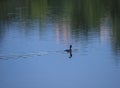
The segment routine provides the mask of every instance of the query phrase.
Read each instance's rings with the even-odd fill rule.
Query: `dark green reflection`
[[[120,34],[119,36],[120,30],[120,24],[119,26],[120,20],[120,0],[79,0],[1,0],[0,3],[0,36],[1,38],[4,34],[5,30],[5,25],[9,24],[12,21],[18,21],[22,23],[24,22],[24,25],[26,25],[26,27],[29,27],[32,21],[36,19],[39,21],[40,25],[45,25],[50,19],[50,22],[56,23],[57,21],[58,25],[60,22],[69,22],[70,27],[75,36],[75,38],[78,38],[80,33],[82,33],[84,37],[88,37],[89,32],[93,31],[94,32],[98,32],[100,31],[100,27],[101,21],[108,16],[112,24],[112,34],[113,34],[112,38],[113,40],[111,41],[114,41],[113,46],[116,49],[120,49]],[[30,30],[26,28],[27,32],[28,31]]]
[[[113,4],[111,8],[111,17],[113,26],[112,30],[113,28],[112,32],[113,34],[112,38],[113,42],[112,40],[113,48],[115,51],[117,55],[120,51],[120,1],[118,0],[115,1],[117,2],[113,2]]]

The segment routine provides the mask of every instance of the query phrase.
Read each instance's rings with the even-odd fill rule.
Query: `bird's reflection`
[[[71,52],[68,54],[70,54],[69,58],[72,58],[72,49]]]
[[[70,57],[69,55],[69,58],[72,58],[72,45],[70,45],[70,48],[65,50],[64,51],[68,53],[69,53]]]

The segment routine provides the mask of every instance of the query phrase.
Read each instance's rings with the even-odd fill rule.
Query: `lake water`
[[[120,0],[110,0],[112,1],[106,0],[32,0],[1,0],[0,3],[0,88],[120,88]],[[69,49],[70,44],[72,47],[72,52],[70,53],[64,52],[65,49]]]

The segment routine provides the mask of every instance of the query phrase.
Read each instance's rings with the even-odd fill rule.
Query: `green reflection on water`
[[[58,22],[56,23],[66,22],[70,24],[70,27],[73,32],[76,36],[76,38],[78,38],[80,33],[82,33],[87,37],[89,32],[94,31],[100,31],[100,26],[102,21],[104,21],[104,18],[109,18],[109,20],[111,24],[109,24],[112,28],[112,39],[114,43],[112,43],[114,48],[118,50],[118,47],[120,50],[120,34],[119,36],[120,30],[120,24],[119,26],[120,20],[120,0],[110,0],[112,1],[106,0],[1,0],[0,3],[0,37],[1,35],[1,38],[4,33],[4,31],[3,31],[5,26],[4,25],[9,23],[14,20],[14,21],[25,22],[25,26],[30,26],[28,25],[30,21],[30,20],[34,20],[36,19],[39,21],[40,25],[45,25],[49,20],[54,23]],[[95,29],[92,29],[93,28]]]

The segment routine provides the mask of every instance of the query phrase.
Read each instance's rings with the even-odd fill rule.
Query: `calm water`
[[[120,0],[111,0],[109,3],[109,0],[32,0],[1,0],[0,3],[0,88],[120,88]],[[68,48],[71,43],[72,45],[72,57],[70,58],[70,54],[63,51]]]

